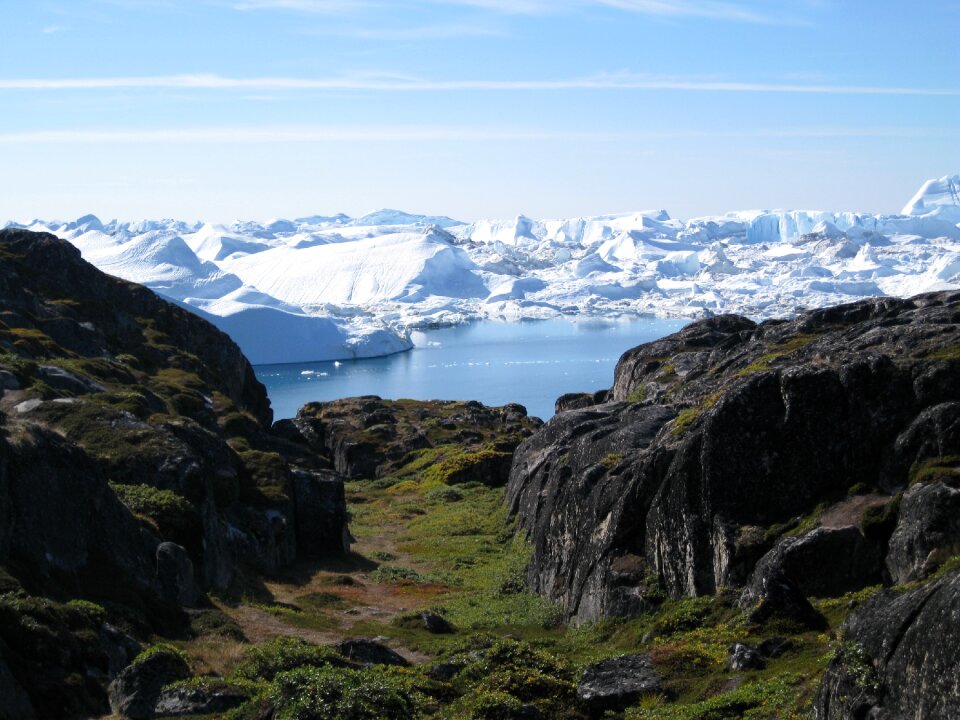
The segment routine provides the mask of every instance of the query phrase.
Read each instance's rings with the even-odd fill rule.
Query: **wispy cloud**
[[[599,8],[613,9],[631,13],[658,16],[703,18],[752,23],[768,23],[781,21],[784,10],[796,10],[796,3],[771,3],[759,4],[718,0],[418,0],[410,5],[461,7],[487,11],[507,15],[543,15]],[[389,7],[390,3],[374,0],[242,0],[232,5],[239,10],[285,10],[327,15],[343,14],[373,7]]]
[[[49,35],[58,33],[66,31],[66,27],[61,25],[51,25],[53,26],[48,26],[41,29],[41,33]]]
[[[387,76],[366,75],[325,78],[263,77],[245,78],[206,74],[163,76],[66,78],[14,78],[0,79],[0,90],[12,91],[146,90],[169,89],[192,90],[319,91],[447,92],[469,91],[538,92],[580,90],[653,91],[675,91],[721,93],[776,93],[840,95],[960,96],[960,88],[930,88],[924,87],[773,83],[734,81],[707,81],[624,74],[602,75],[552,80],[434,80],[391,75]]]
[[[618,142],[679,139],[717,139],[854,138],[957,137],[960,129],[928,128],[805,128],[707,132],[698,130],[648,131],[580,131],[531,128],[452,126],[308,126],[304,127],[223,127],[168,129],[105,129],[59,130],[0,133],[0,145],[51,144],[258,144],[273,143],[454,141],[459,142],[543,141]]]

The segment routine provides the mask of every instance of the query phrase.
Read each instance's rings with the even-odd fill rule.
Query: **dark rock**
[[[956,571],[923,587],[907,592],[883,591],[872,597],[848,617],[840,631],[844,641],[822,680],[814,709],[816,720],[845,720],[849,718],[960,718],[960,572]]]
[[[443,617],[435,613],[429,611],[423,611],[421,615],[424,625],[428,632],[436,634],[450,634],[455,632],[454,627]]]
[[[162,690],[154,709],[155,716],[174,717],[223,713],[239,706],[249,698],[248,694],[234,687],[226,686],[218,687],[214,680],[209,685],[185,686],[177,686]]]
[[[189,669],[182,657],[165,650],[151,652],[143,659],[129,666],[118,675],[108,688],[111,710],[120,716],[132,720],[149,720],[154,717],[154,710],[164,686],[189,677]]]
[[[633,704],[645,695],[656,693],[661,690],[661,681],[648,655],[624,655],[619,657],[604,660],[587,667],[577,688],[577,697],[592,714],[601,714],[608,710],[621,711]]]
[[[150,318],[156,331],[166,336],[172,346],[199,359],[201,370],[210,384],[220,390],[240,407],[252,413],[264,426],[268,426],[272,415],[265,390],[238,347],[229,337],[195,314],[163,300],[149,289],[108,276],[81,259],[79,251],[69,243],[49,234],[13,229],[0,230],[0,247],[4,255],[0,280],[0,297],[4,308],[19,315],[36,318],[39,328],[63,348],[85,357],[111,357],[127,352],[149,362],[157,358],[160,350],[148,344],[137,318]],[[46,300],[68,298],[83,311],[80,317],[63,316],[51,317]],[[59,312],[70,313],[70,309],[58,305]]]
[[[765,668],[766,663],[760,653],[756,650],[746,645],[740,643],[736,643],[729,649],[728,666],[731,670],[737,671],[752,670],[759,670]]]
[[[756,649],[761,657],[767,659],[776,659],[787,653],[795,647],[794,643],[790,639],[782,637],[773,637],[765,640],[758,645]]]
[[[939,561],[960,551],[960,490],[940,482],[917,484],[906,491],[900,504],[898,522],[889,543],[889,549],[886,559],[886,567],[894,583],[900,584],[922,579],[937,569]]]
[[[195,607],[200,597],[200,592],[197,587],[194,578],[192,562],[183,547],[171,542],[164,542],[158,546],[156,552],[157,578],[162,596],[170,602],[185,607]]]
[[[509,472],[510,455],[519,443],[543,423],[528,417],[525,408],[514,404],[499,408],[487,407],[477,402],[427,401],[387,401],[373,395],[321,403],[310,403],[301,408],[293,422],[301,436],[313,451],[330,455],[336,471],[349,478],[374,478],[388,476],[411,460],[415,451],[442,445],[459,445],[465,453],[478,453],[495,444],[497,452],[502,454],[498,463],[488,462],[476,479],[483,482],[505,482]],[[290,435],[290,427],[282,430]]]
[[[14,374],[5,370],[0,370],[0,390],[19,390],[21,387],[19,382]]]
[[[108,623],[103,623],[99,629],[100,646],[106,655],[108,660],[105,674],[103,678],[108,682],[114,679],[124,669],[130,665],[143,649],[140,643],[134,638]]]
[[[350,548],[350,537],[348,527],[348,518],[343,480],[340,476],[334,473],[313,472],[296,469],[292,474],[291,485],[296,516],[296,540],[299,554],[309,557],[346,555]]]
[[[0,655],[0,720],[33,720],[36,716],[34,709],[27,694],[12,674]]]
[[[0,438],[0,474],[0,520],[7,513],[6,521],[0,531],[0,562],[30,568],[37,580],[76,594],[92,594],[138,605],[147,597],[157,592],[154,562],[157,540],[148,534],[117,498],[96,466],[83,452],[72,446],[55,433],[32,427],[21,436],[14,447]]]
[[[867,540],[856,527],[836,528],[821,528],[813,530],[799,537],[784,538],[766,555],[761,559],[758,568],[774,567],[793,582],[804,595],[819,597],[837,597],[881,582],[882,558],[882,549],[878,543]]]
[[[335,647],[339,653],[348,659],[364,665],[388,665],[405,666],[409,665],[408,661],[391,649],[370,639],[355,639],[340,642]]]
[[[81,395],[105,391],[105,387],[86,378],[80,377],[55,366],[38,366],[37,375],[41,380],[54,389],[64,390],[77,395]]]
[[[565,412],[569,410],[574,410],[586,408],[597,404],[592,393],[568,393],[558,398],[555,402],[555,413]]]
[[[960,455],[960,374],[946,349],[960,343],[960,293],[946,292],[905,300],[883,298],[803,314],[792,321],[771,321],[758,325],[743,317],[719,316],[691,324],[679,333],[624,353],[617,367],[611,402],[562,412],[516,451],[507,493],[510,512],[534,545],[527,586],[561,605],[567,617],[577,622],[645,611],[639,584],[625,583],[609,566],[613,559],[629,554],[644,558],[651,574],[671,597],[704,595],[747,582],[761,557],[772,550],[772,529],[811,515],[818,506],[839,503],[853,486],[878,487],[893,495],[908,484],[911,468],[928,457]],[[886,538],[861,536],[848,528],[823,531],[780,548],[785,577],[798,594],[835,595],[879,581]],[[809,603],[797,601],[793,609],[810,622]],[[793,592],[775,594],[788,605]],[[639,395],[643,403],[623,401]]]
[[[827,625],[825,619],[815,610],[801,590],[773,563],[760,562],[750,582],[743,591],[738,602],[739,607],[748,614],[748,622],[762,624],[772,621],[785,622],[801,629],[824,629]]]

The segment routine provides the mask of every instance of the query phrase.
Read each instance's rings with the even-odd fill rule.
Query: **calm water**
[[[412,351],[383,358],[348,361],[256,366],[257,377],[266,385],[277,419],[292,417],[304,403],[363,395],[378,395],[384,398],[478,400],[491,406],[515,402],[525,405],[530,414],[546,419],[553,415],[555,399],[566,392],[591,392],[612,386],[614,365],[625,350],[681,329],[687,321],[647,319],[614,321],[557,319],[508,323],[490,321],[415,333],[413,339],[416,346]]]

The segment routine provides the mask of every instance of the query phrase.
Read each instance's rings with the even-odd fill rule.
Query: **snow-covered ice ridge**
[[[731,311],[763,319],[871,296],[906,296],[939,289],[960,288],[960,175],[928,181],[899,215],[873,215],[850,212],[748,211],[678,222],[662,211],[559,220],[516,219],[463,224],[446,217],[427,217],[386,210],[355,219],[343,215],[221,225],[191,224],[173,220],[104,223],[90,215],[69,223],[36,221],[25,227],[49,231],[73,243],[87,260],[108,273],[143,284],[206,317],[234,337],[255,364],[381,356],[411,348],[411,329],[491,318],[512,320],[563,315],[695,317]]]

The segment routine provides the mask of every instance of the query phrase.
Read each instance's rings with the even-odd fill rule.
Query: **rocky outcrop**
[[[893,581],[899,584],[923,579],[938,568],[939,562],[960,551],[960,489],[941,482],[922,482],[908,489],[904,495],[899,507],[899,519],[895,530],[889,542],[889,551],[886,557],[886,567]]]
[[[161,648],[147,653],[121,672],[109,687],[110,708],[120,717],[131,720],[151,720],[155,715],[155,708],[165,686],[189,676],[189,668],[183,657],[171,649]]]
[[[416,452],[445,445],[456,445],[466,452],[488,449],[500,454],[479,471],[480,476],[461,480],[494,478],[486,484],[504,484],[509,473],[510,456],[516,447],[543,424],[538,419],[528,417],[524,406],[513,404],[498,408],[484,406],[478,402],[384,400],[374,395],[320,403],[310,403],[304,406],[293,421],[278,423],[279,429],[286,437],[304,442],[315,452],[330,455],[336,471],[350,478],[374,478],[389,475],[416,457]]]
[[[276,572],[303,556],[342,555],[348,550],[347,517],[342,478],[329,470],[332,462],[305,444],[271,432],[271,409],[265,391],[236,345],[210,324],[141,287],[109,277],[82,260],[72,245],[51,236],[20,231],[0,231],[0,569],[17,584],[0,609],[0,648],[39,716],[98,715],[106,711],[104,685],[129,663],[137,642],[116,626],[143,639],[154,634],[181,637],[191,632],[186,607],[204,607],[209,589],[228,594],[254,574]],[[103,604],[95,623],[65,604],[73,599]],[[67,676],[84,678],[83,683],[64,683]],[[22,627],[20,616],[34,612]]]
[[[859,608],[847,619],[841,630],[843,642],[823,678],[815,704],[814,715],[818,720],[845,720],[849,718],[952,718],[960,715],[960,573],[954,572],[921,588],[908,592],[882,591]]]
[[[238,347],[229,337],[204,320],[162,299],[146,288],[108,276],[81,259],[79,250],[52,235],[12,229],[0,230],[0,289],[6,325],[34,332],[16,333],[18,340],[31,340],[41,333],[65,350],[83,357],[108,357],[127,353],[142,362],[163,364],[174,347],[184,359],[195,358],[190,368],[212,387],[221,391],[240,407],[251,413],[262,423],[269,423],[272,415],[265,391]]]
[[[837,597],[861,588],[880,583],[883,563],[882,548],[879,542],[868,540],[857,527],[834,528],[819,527],[801,536],[784,538],[757,563],[754,575],[769,572],[768,568],[774,568],[792,581],[804,595],[819,597]]]
[[[508,487],[510,509],[535,546],[527,580],[531,588],[562,604],[567,616],[579,622],[642,609],[645,589],[656,583],[673,596],[712,594],[719,588],[746,584],[758,560],[803,519],[845,499],[850,488],[865,487],[881,494],[894,494],[908,485],[911,471],[932,457],[958,455],[960,380],[956,347],[960,340],[960,293],[940,293],[908,300],[880,299],[806,313],[791,321],[771,321],[758,325],[744,318],[723,315],[695,323],[674,335],[627,352],[617,366],[611,402],[560,413],[517,450]],[[814,593],[836,594],[827,585],[846,579],[846,590],[878,580],[885,547],[848,531],[819,534],[779,547],[793,584]],[[840,546],[854,554],[849,566],[827,568],[833,580],[821,580],[808,568]],[[627,557],[637,559],[630,574],[613,570]]]

